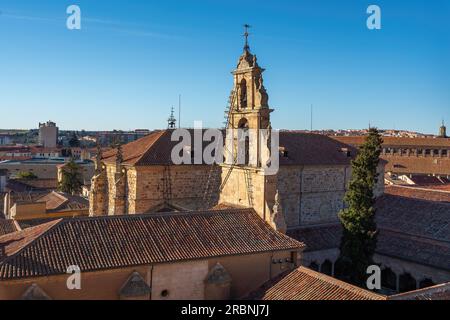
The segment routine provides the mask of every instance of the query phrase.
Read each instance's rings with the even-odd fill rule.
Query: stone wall
[[[337,221],[337,214],[343,207],[343,199],[349,179],[350,166],[286,166],[279,169],[277,184],[288,228],[292,228],[302,225],[316,224]]]

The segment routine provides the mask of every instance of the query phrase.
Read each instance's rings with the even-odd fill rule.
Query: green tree
[[[69,143],[68,141],[70,147],[80,147],[80,142],[78,137],[76,133],[74,132],[73,132],[69,141]]]
[[[17,176],[19,179],[30,180],[35,180],[39,178],[32,172],[21,172],[20,173],[19,172]]]
[[[61,180],[59,183],[58,190],[66,193],[73,194],[77,194],[81,193],[83,182],[83,178],[79,166],[71,159],[62,169],[62,175]]]
[[[377,242],[377,228],[375,218],[375,205],[374,188],[378,180],[377,169],[383,141],[380,134],[376,128],[370,128],[365,143],[361,146],[356,159],[352,161],[352,177],[344,199],[346,206],[339,215],[343,229],[343,233],[340,248],[340,256],[336,264],[337,275],[344,280],[360,286],[364,286],[367,276],[366,271],[368,266],[373,264],[373,256]]]

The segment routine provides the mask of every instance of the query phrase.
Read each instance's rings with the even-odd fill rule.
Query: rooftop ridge
[[[20,235],[29,234],[39,229],[44,229],[39,233],[24,245],[23,245],[17,250],[12,252],[10,255],[3,259],[2,260],[0,256],[0,265],[1,265],[13,258],[24,250],[33,243],[40,239],[56,226],[59,225],[62,219],[56,219],[58,220],[51,221],[37,226],[22,230],[21,229],[13,233],[7,234],[0,237],[0,246],[3,240],[8,239],[7,242],[12,241],[17,241],[20,239],[14,238]]]
[[[338,279],[316,271],[310,269],[302,266],[297,269],[298,270],[299,270],[310,276],[320,279],[338,286],[355,293],[362,293],[363,295],[372,296],[384,299],[388,298],[385,296],[368,290],[351,284]]]

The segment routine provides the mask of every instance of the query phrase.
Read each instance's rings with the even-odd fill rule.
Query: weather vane
[[[249,50],[248,40],[248,36],[250,35],[248,31],[251,26],[248,24],[244,24],[244,29],[245,31],[243,36],[245,37],[245,43],[244,50],[247,51]]]

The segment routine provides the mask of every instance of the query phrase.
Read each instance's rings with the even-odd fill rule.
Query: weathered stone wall
[[[196,261],[172,264],[166,264],[156,265],[153,271],[152,294],[152,300],[203,300],[205,297],[205,279],[209,271],[208,262],[207,260],[199,260],[201,261]]]
[[[260,217],[268,221],[269,221],[276,191],[276,176],[272,176],[264,175],[262,170],[248,167],[241,167],[235,166],[229,175],[230,166],[226,165],[222,165],[222,183],[226,182],[220,196],[219,202],[246,207],[253,207]],[[250,201],[250,196],[252,200]]]
[[[338,214],[344,207],[344,196],[351,178],[351,165],[346,166],[287,166],[281,167],[278,176],[277,187],[280,193],[280,197],[288,229],[302,225],[308,225],[333,222],[338,221]],[[380,164],[379,171],[379,179],[374,191],[375,195],[378,196],[384,193],[384,168]]]
[[[349,174],[350,170],[349,166],[288,166],[280,168],[278,176],[278,188],[288,228],[292,228],[301,225],[316,224],[336,221],[338,218],[337,214],[343,207],[343,199],[350,175]]]
[[[159,166],[136,167],[135,172],[129,179],[129,191],[130,213],[146,213],[159,206],[164,204],[165,200],[170,204],[188,209],[204,209],[207,204],[203,199],[205,191],[211,170],[211,166],[195,165],[182,165],[169,167]],[[218,198],[218,193],[220,181],[220,171],[213,171],[210,180],[211,198],[210,205],[216,205]],[[165,178],[169,183],[165,187]]]

